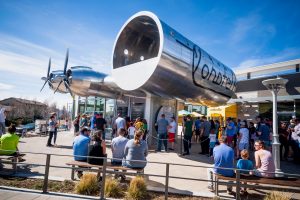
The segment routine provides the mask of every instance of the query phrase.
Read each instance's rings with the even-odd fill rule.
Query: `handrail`
[[[129,161],[142,162],[160,164],[166,165],[166,170],[165,175],[153,174],[142,174],[145,176],[149,176],[156,177],[165,178],[165,199],[168,199],[169,178],[176,179],[207,182],[211,180],[199,178],[194,178],[175,176],[169,176],[169,169],[172,165],[176,166],[193,167],[197,167],[209,169],[215,169],[236,170],[236,178],[235,183],[231,182],[220,182],[222,185],[233,186],[235,185],[237,190],[236,195],[236,199],[240,199],[239,193],[239,189],[245,185],[240,183],[240,171],[253,171],[251,170],[247,170],[232,168],[215,167],[211,166],[195,165],[189,165],[176,163],[158,162],[135,160],[131,160]],[[59,165],[51,165],[50,160],[52,156],[59,156],[74,157],[74,155],[62,154],[47,153],[25,152],[21,153],[33,154],[46,155],[46,164],[41,164],[23,163],[21,164],[26,164],[36,166],[41,166],[45,167],[44,180],[43,193],[46,193],[48,188],[48,182],[49,172],[50,167],[55,168],[78,170],[78,169],[83,171],[85,170],[99,172],[99,170],[91,169],[76,167],[67,167]],[[102,188],[100,192],[100,199],[104,199],[104,192],[105,180],[106,174],[119,174],[132,175],[136,175],[136,173],[125,172],[117,171],[107,171],[107,160],[112,160],[111,158],[103,157],[81,156],[77,157],[83,157],[87,158],[87,157],[99,159],[104,159],[103,166],[99,166],[99,169],[102,168]],[[277,173],[273,173],[274,174],[279,174],[285,176],[300,177],[300,174],[281,173]],[[217,184],[218,180],[213,180],[210,182]],[[19,164],[21,163],[15,162],[10,162],[15,164]],[[118,160],[124,160],[123,158]],[[265,186],[264,188],[269,188]],[[276,187],[279,188],[281,187]],[[217,194],[217,189],[216,192]]]
[[[60,156],[65,157],[63,156],[70,157],[79,157],[88,158],[101,159],[112,160],[129,161],[140,162],[144,163],[163,164],[168,164],[176,166],[191,167],[197,167],[209,169],[219,169],[239,171],[245,171],[250,172],[254,170],[239,169],[237,168],[231,168],[208,166],[201,165],[183,164],[178,163],[162,162],[152,161],[134,160],[129,160],[116,158],[104,157],[83,156],[79,155],[62,154],[50,153],[29,152],[29,151],[27,152],[22,151],[22,154],[30,154],[47,155],[49,154],[53,156]],[[265,172],[263,173],[272,174],[278,174],[282,175],[299,177],[300,179],[300,174],[283,173],[269,172]],[[0,149],[0,150],[5,151],[10,151],[8,150],[4,150]],[[17,151],[15,152],[19,153],[21,152]]]

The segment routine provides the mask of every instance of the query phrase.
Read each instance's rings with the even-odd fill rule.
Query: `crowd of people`
[[[257,122],[256,128],[251,121],[248,127],[247,120],[242,121],[240,120],[235,124],[231,118],[227,119],[227,123],[224,132],[219,133],[218,141],[213,150],[214,168],[208,170],[208,179],[212,181],[213,179],[213,173],[220,174],[224,176],[234,176],[234,168],[240,169],[241,174],[244,174],[270,178],[275,176],[275,167],[273,158],[271,145],[272,141],[272,127],[268,119],[264,119],[259,116],[256,118]],[[280,159],[287,159],[289,152],[289,143],[293,150],[293,159],[295,163],[299,163],[299,150],[300,123],[299,119],[292,119],[287,127],[286,122],[280,122],[279,135],[280,143]],[[249,160],[249,155],[252,150],[255,151],[253,161]],[[209,189],[214,190],[212,182],[209,182]],[[247,193],[247,187],[240,191],[243,194]],[[232,193],[232,187],[227,188],[228,193]],[[235,158],[238,160],[235,166],[234,162]],[[230,169],[221,169],[223,168],[232,168]],[[282,152],[284,147],[284,153]]]
[[[199,142],[201,146],[201,150],[200,154],[211,156],[213,155],[213,148],[219,143],[218,138],[225,135],[227,138],[227,145],[233,148],[235,158],[237,159],[241,157],[241,151],[246,150],[254,151],[255,147],[254,145],[256,140],[259,140],[263,142],[266,149],[272,151],[272,140],[273,138],[272,123],[269,119],[265,119],[260,116],[256,117],[256,127],[252,121],[248,123],[247,120],[238,120],[235,122],[231,117],[227,118],[225,127],[222,127],[218,120],[209,120],[204,116],[193,121],[191,116],[189,115],[185,117],[183,124],[184,142],[184,151],[183,155],[189,155],[193,136],[195,143]],[[300,157],[300,128],[299,119],[291,119],[289,123],[281,121],[278,129],[280,145],[280,156],[281,160],[287,160],[292,149],[294,162],[299,163]]]
[[[148,154],[148,146],[144,136],[147,132],[147,122],[138,117],[134,122],[128,121],[121,117],[120,112],[113,123],[113,127],[117,130],[111,143],[111,147],[112,155],[111,164],[117,166],[122,166],[130,168],[144,168],[146,165],[146,158]],[[104,131],[105,133],[106,120],[104,119],[102,114],[96,114],[94,122],[88,121],[84,113],[78,121],[80,131],[74,139],[73,148],[74,160],[86,162],[97,165],[103,165],[103,160],[106,156],[107,158]],[[82,177],[82,170],[77,172],[78,177]],[[118,175],[124,180],[124,175]]]

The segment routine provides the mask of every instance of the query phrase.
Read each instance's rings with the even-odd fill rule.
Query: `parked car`
[[[17,135],[21,135],[24,136],[24,135],[27,131],[34,130],[35,128],[35,123],[29,123],[27,124],[18,126],[17,128],[16,126],[16,132],[20,134]]]

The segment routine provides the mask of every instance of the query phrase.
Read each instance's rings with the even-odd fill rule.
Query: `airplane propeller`
[[[64,72],[64,78],[61,80],[56,89],[54,92],[55,93],[56,93],[62,83],[64,83],[64,85],[68,91],[71,95],[73,98],[73,94],[70,87],[69,82],[67,78],[67,69],[69,54],[69,49],[67,49],[66,57],[65,60],[64,69],[63,74]]]
[[[52,86],[51,82],[49,81],[50,79],[49,72],[50,74],[51,62],[51,58],[49,58],[48,69],[47,73],[47,77],[42,77],[42,80],[46,80],[45,81],[40,91],[41,92],[46,84],[47,82]]]

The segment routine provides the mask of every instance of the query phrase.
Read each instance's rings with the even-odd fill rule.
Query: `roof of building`
[[[2,104],[6,101],[16,101],[20,103],[27,104],[37,105],[42,106],[48,106],[45,104],[37,101],[24,99],[11,97],[10,98],[4,99],[0,101],[1,104],[2,102]]]
[[[287,61],[274,63],[265,65],[249,67],[245,67],[235,68],[234,71],[236,75],[238,80],[243,80],[247,79],[247,74],[251,74],[251,79],[255,78],[259,78],[277,75],[282,75],[287,74],[294,73],[297,65],[299,66],[300,62],[300,59],[294,59],[296,60],[291,60]]]

